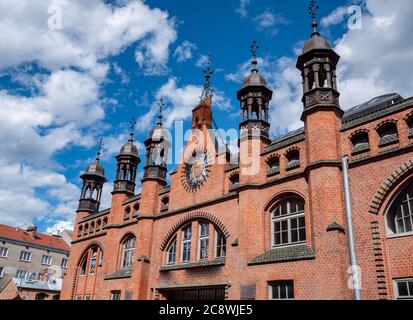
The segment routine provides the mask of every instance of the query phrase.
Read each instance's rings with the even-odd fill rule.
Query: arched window
[[[277,156],[272,156],[266,161],[268,166],[268,174],[271,175],[280,173],[280,164],[279,157]]]
[[[131,268],[133,267],[134,257],[135,252],[136,238],[133,236],[131,236],[124,240],[124,241],[122,245],[123,246],[122,255],[122,268],[124,269]]]
[[[168,211],[169,207],[169,198],[170,197],[166,196],[162,198],[161,203],[161,211]]]
[[[190,261],[191,255],[191,246],[192,228],[192,224],[191,224],[182,230],[182,247],[181,260],[183,263],[187,263]]]
[[[293,169],[299,167],[300,165],[300,154],[298,149],[291,149],[293,150],[289,150],[286,154],[287,162],[287,170]]]
[[[90,227],[90,232],[91,234],[94,233],[95,229],[95,223],[93,222],[91,222]]]
[[[82,235],[83,230],[83,226],[81,224],[78,228],[78,237],[81,237]]]
[[[130,216],[130,214],[131,210],[130,207],[127,207],[124,212],[124,221],[125,221],[129,220]]]
[[[234,173],[236,174],[231,175],[230,180],[230,190],[234,190],[234,189],[238,188],[239,184],[239,173]]]
[[[393,202],[388,211],[386,215],[388,230],[389,234],[400,234],[413,233],[413,183],[407,187],[402,190]]]
[[[352,153],[354,154],[364,152],[370,150],[370,148],[368,132],[365,131],[361,131],[353,135],[350,139],[352,143]]]
[[[138,217],[139,213],[139,209],[140,207],[139,203],[138,203],[134,205],[133,208],[133,218],[134,218]]]
[[[272,243],[273,247],[291,244],[301,243],[306,241],[305,215],[304,206],[304,201],[297,197],[292,197],[283,200],[276,204],[271,213],[272,229]]]
[[[168,265],[172,265],[176,263],[176,255],[177,243],[176,238],[172,243],[167,251],[167,263]]]
[[[80,269],[79,274],[82,276],[87,275],[85,274],[93,275],[95,274],[97,270],[97,266],[101,267],[103,263],[103,254],[99,247],[97,246],[92,246],[94,247],[89,248],[84,254],[79,265]]]
[[[397,143],[399,140],[397,128],[397,124],[394,122],[387,122],[383,124],[377,129],[377,132],[379,136],[379,146],[383,146],[394,143]]]

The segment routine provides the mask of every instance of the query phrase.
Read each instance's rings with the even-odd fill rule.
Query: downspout
[[[355,246],[355,239],[353,226],[351,197],[348,171],[349,173],[348,160],[348,156],[344,156],[342,159],[343,176],[344,190],[345,201],[346,213],[346,217],[348,233],[349,248],[350,252],[351,269],[353,281],[355,300],[362,300],[361,293],[361,285],[359,271],[359,267],[357,261],[356,251]]]

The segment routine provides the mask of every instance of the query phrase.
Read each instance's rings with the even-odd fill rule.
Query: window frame
[[[411,236],[413,235],[413,196],[410,197],[409,192],[413,195],[413,183],[410,183],[399,191],[393,200],[388,207],[385,216],[385,221],[388,238]],[[403,210],[403,204],[407,203],[409,214],[405,216],[403,211],[401,213],[402,217],[399,217],[399,210]],[[411,230],[406,232],[406,226],[405,219],[407,219],[410,218]],[[404,230],[403,232],[399,232],[398,220],[401,220],[403,224]],[[392,210],[394,208],[395,212]]]
[[[0,249],[0,258],[5,258],[5,260],[8,256],[8,254],[9,248],[4,246],[1,246]]]
[[[271,248],[285,247],[288,246],[300,245],[307,242],[307,230],[306,217],[305,202],[303,198],[291,196],[280,200],[273,206],[270,212],[271,234]],[[283,221],[287,221],[287,229],[288,243],[283,243],[275,244],[275,223],[279,222],[282,223]],[[297,235],[299,238],[300,231],[299,222],[300,218],[304,218],[304,235],[305,239],[303,240],[292,242],[292,229],[291,222],[293,219],[297,219],[297,227],[293,229],[297,231]],[[292,213],[290,208],[292,200],[294,200],[302,202],[303,208],[302,212],[299,211]],[[274,213],[275,213],[277,207],[281,206],[283,203],[287,203],[287,214],[275,217]],[[280,231],[281,235],[284,231]]]
[[[16,271],[15,278],[23,280],[26,280],[28,278],[28,274],[29,274],[26,270],[18,269]],[[23,274],[24,274],[24,277],[21,277],[18,275]]]
[[[216,229],[213,231],[215,232],[214,241],[214,256],[216,259],[219,258],[226,258],[227,243],[225,235],[221,232]],[[221,252],[224,252],[223,256],[222,253],[219,256],[218,253],[220,247]],[[224,240],[223,243],[220,243],[221,238],[222,239]]]
[[[41,264],[47,266],[51,266],[52,264],[53,259],[52,256],[48,255],[42,255]],[[48,261],[45,261],[46,260]]]
[[[65,269],[67,269],[68,265],[68,261],[70,261],[66,258],[62,258],[61,263],[61,267]]]
[[[128,236],[122,243],[122,254],[121,265],[121,269],[129,269],[133,268],[134,264],[134,259],[136,247],[136,237],[134,236]],[[132,242],[132,246],[128,247],[128,242]],[[127,264],[125,263],[128,262]]]
[[[4,267],[0,267],[0,278],[4,277],[3,276],[4,271]]]
[[[31,252],[23,250],[21,250],[20,254],[19,261],[26,262],[31,262],[32,254]],[[27,259],[24,257],[28,256],[28,258]]]
[[[121,300],[121,290],[112,290],[111,293],[111,299],[109,300],[113,301],[117,301]],[[113,299],[116,297],[118,299]]]
[[[198,255],[197,260],[200,261],[207,261],[209,258],[210,239],[209,230],[210,224],[207,222],[199,222],[198,227]],[[203,243],[207,243],[206,244],[206,250],[205,247],[202,253],[202,246],[205,246]],[[202,256],[203,252],[206,252],[206,256]],[[206,229],[206,234],[202,234],[203,230],[205,231]],[[205,227],[205,229],[202,228]]]
[[[281,301],[288,300],[295,300],[295,294],[294,281],[292,280],[278,280],[276,281],[270,281],[268,282],[269,296],[269,300]],[[286,287],[282,289],[286,289],[286,298],[281,298],[281,290],[283,285]],[[278,298],[274,298],[274,287],[277,287],[278,291]],[[293,297],[289,297],[289,292],[288,285],[291,284],[292,296]]]
[[[173,265],[175,265],[177,260],[177,240],[175,237],[174,239],[171,243],[166,252],[167,253],[166,258],[166,263],[168,266]],[[171,260],[171,256],[173,256],[173,261]],[[171,254],[172,251],[171,251],[173,248],[173,253]]]
[[[396,300],[413,300],[413,278],[404,278],[402,279],[394,279],[393,282],[394,295]],[[400,294],[399,287],[399,283],[401,283],[403,282],[407,283],[407,290],[409,294],[409,295],[405,297],[401,297]],[[410,283],[412,284],[412,288],[410,288]]]
[[[191,259],[191,254],[192,236],[192,223],[188,225],[181,229],[182,238],[181,239],[181,263],[185,264],[190,263]],[[185,231],[188,229],[190,229],[190,234],[188,239],[185,238]],[[184,260],[185,245],[187,245],[187,248],[189,248],[187,251],[187,258],[188,259]]]

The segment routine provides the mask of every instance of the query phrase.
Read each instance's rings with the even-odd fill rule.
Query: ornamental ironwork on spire
[[[258,44],[256,40],[254,40],[251,45],[251,49],[250,51],[252,55],[252,71],[258,71],[257,68],[257,51],[259,48]]]
[[[211,55],[209,52],[208,57],[207,66],[202,71],[203,74],[205,79],[203,88],[202,93],[200,97],[201,102],[213,96],[213,91],[211,83],[211,78],[214,72],[212,69]]]
[[[319,10],[319,6],[317,5],[315,0],[311,0],[310,3],[309,9],[309,13],[312,19],[312,28],[313,34],[318,34],[317,29],[318,25],[317,18],[317,11]]]

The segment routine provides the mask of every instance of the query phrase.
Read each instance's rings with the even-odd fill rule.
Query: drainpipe
[[[346,211],[346,217],[348,232],[348,237],[350,253],[351,267],[354,288],[355,300],[361,300],[361,287],[359,271],[357,260],[355,245],[355,239],[353,227],[352,211],[352,207],[348,171],[349,173],[348,160],[348,156],[344,156],[342,159],[343,176],[344,188],[345,203]]]

